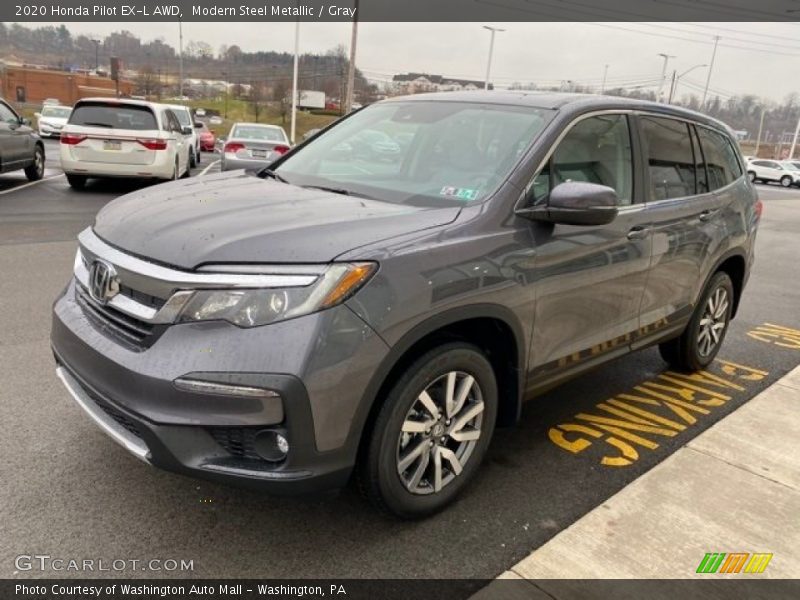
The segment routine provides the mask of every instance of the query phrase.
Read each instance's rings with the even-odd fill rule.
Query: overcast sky
[[[698,64],[711,63],[714,35],[721,36],[709,88],[723,97],[747,93],[782,101],[787,94],[800,90],[800,24],[796,23],[491,23],[507,30],[497,34],[491,80],[500,86],[516,81],[556,84],[565,79],[598,86],[608,63],[608,85],[647,85],[660,78],[664,59],[658,53],[671,54],[668,73],[677,68],[679,74]],[[359,24],[357,66],[371,79],[390,79],[394,73],[415,71],[482,80],[485,73],[490,34],[477,23],[363,23]],[[190,40],[206,41],[216,50],[223,44],[237,44],[246,51],[269,50],[293,52],[294,23],[184,23],[184,45]],[[178,24],[165,23],[128,23],[123,26],[112,23],[66,23],[73,33],[104,35],[125,27],[144,40],[159,37],[178,48]],[[349,47],[350,23],[301,23],[300,52],[323,52],[341,43]],[[677,96],[704,87],[708,69],[699,67],[685,77]]]

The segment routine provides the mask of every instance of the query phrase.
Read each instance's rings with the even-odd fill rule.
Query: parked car
[[[30,126],[28,119],[20,117],[12,107],[0,98],[0,174],[23,169],[28,180],[33,181],[41,179],[44,175],[45,161],[45,150],[41,139]]]
[[[240,169],[253,169],[262,168],[290,150],[290,142],[284,130],[278,126],[253,123],[235,123],[224,143],[221,161],[221,171]]]
[[[37,126],[40,137],[60,137],[61,130],[66,123],[68,119],[72,109],[71,107],[54,104],[44,104],[40,112],[34,113],[37,120]]]
[[[125,99],[91,98],[78,101],[61,133],[60,154],[62,168],[70,185],[77,189],[83,188],[88,178],[124,177],[137,178],[175,179],[188,174],[190,164],[189,141],[174,111],[165,105],[144,101]]]
[[[199,136],[200,146],[201,151],[210,152],[215,152],[216,138],[213,132],[209,129],[205,123],[199,122],[196,125]]]
[[[780,165],[789,172],[793,179],[793,184],[800,187],[800,160],[785,160],[781,161]]]
[[[80,236],[72,281],[55,302],[51,337],[59,376],[78,403],[106,433],[143,461],[177,472],[284,493],[325,490],[342,486],[354,472],[360,489],[381,509],[407,519],[428,515],[448,505],[475,478],[496,426],[516,423],[523,400],[623,354],[655,344],[671,368],[690,371],[706,368],[717,356],[748,279],[761,207],[729,128],[707,116],[678,107],[624,98],[477,91],[419,95],[376,103],[344,119],[258,173],[219,173],[197,181],[176,182],[115,199]],[[356,141],[366,128],[414,134],[398,163],[344,157],[333,148]],[[575,443],[594,444],[575,431]]]
[[[209,123],[213,125],[219,125],[223,124],[223,120],[221,117],[217,116],[211,116],[209,119]]]
[[[198,127],[202,125],[199,121],[196,122],[193,118],[191,110],[189,107],[182,105],[165,105],[170,108],[178,119],[183,130],[184,135],[187,139],[189,146],[190,167],[193,168],[200,164],[201,160],[201,153]]]
[[[779,161],[763,159],[754,159],[747,163],[747,170],[750,181],[755,182],[778,182],[784,187],[788,187],[800,184],[800,172],[791,163],[787,164]]]

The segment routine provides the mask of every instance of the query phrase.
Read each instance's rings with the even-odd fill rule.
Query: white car
[[[40,137],[59,137],[62,129],[69,117],[72,109],[71,107],[54,104],[44,104],[40,112],[36,112],[37,124],[38,130]]]
[[[78,101],[61,133],[60,154],[61,166],[71,187],[81,189],[89,178],[105,178],[109,177],[175,179],[188,174],[190,161],[188,139],[175,113],[167,105],[129,99],[88,98]]]
[[[800,171],[794,163],[794,161],[780,161],[764,159],[752,159],[747,164],[747,170],[750,181],[755,182],[778,182],[784,187],[789,187],[792,185],[800,185]]]
[[[202,123],[194,121],[191,110],[188,106],[170,104],[166,106],[174,112],[178,119],[185,133],[190,129],[191,133],[187,135],[190,146],[190,167],[195,168],[201,161],[201,153],[198,129],[202,127]]]

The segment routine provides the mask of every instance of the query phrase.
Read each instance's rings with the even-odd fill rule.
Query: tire
[[[786,188],[790,187],[793,183],[793,180],[791,176],[785,175],[787,176],[783,176],[780,180],[780,183],[782,187]]]
[[[179,165],[179,160],[176,156],[176,158],[172,175],[170,179],[172,181],[176,181],[180,178]]]
[[[202,161],[202,154],[200,149],[198,148],[196,152],[195,161],[195,166],[200,166],[200,165]]]
[[[198,155],[194,150],[194,148],[190,148],[189,161],[189,168],[194,168],[197,166],[198,162]]]
[[[381,511],[403,519],[421,518],[433,514],[453,502],[474,477],[485,455],[493,433],[497,413],[498,393],[494,372],[486,357],[475,345],[453,341],[433,349],[418,358],[401,376],[388,393],[368,437],[356,471],[359,490]],[[466,398],[447,415],[447,389],[454,390],[450,397],[455,401],[459,400],[459,390],[466,389]]]
[[[45,156],[43,147],[36,144],[34,152],[34,163],[24,169],[24,173],[29,181],[37,181],[43,178],[45,166]]]
[[[753,171],[748,171],[748,177],[750,181],[750,182],[755,183],[757,182],[757,177],[755,172]]]
[[[86,176],[79,175],[75,175],[67,174],[66,177],[69,184],[72,188],[76,190],[80,190],[84,188],[87,180]]]
[[[659,345],[661,356],[670,366],[678,370],[691,372],[703,369],[713,361],[722,345],[729,326],[734,300],[734,290],[730,277],[724,272],[719,271],[712,277],[700,298],[690,322],[680,336]]]

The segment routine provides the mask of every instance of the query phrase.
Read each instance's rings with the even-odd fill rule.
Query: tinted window
[[[286,139],[281,129],[269,127],[242,125],[235,125],[231,133],[231,138],[267,141],[284,142]]]
[[[589,182],[608,186],[616,190],[621,205],[631,204],[632,194],[632,162],[631,145],[627,117],[623,115],[603,115],[582,120],[572,127],[559,144],[548,163],[532,182],[529,193],[529,203],[543,202],[552,188],[561,183],[569,181]]]
[[[0,121],[11,123],[17,123],[18,119],[16,115],[9,107],[2,103],[0,103]]]
[[[42,117],[63,118],[68,118],[70,114],[72,109],[70,107],[58,106],[46,106],[42,108],[41,113]]]
[[[69,119],[69,124],[98,127],[139,130],[158,130],[155,116],[149,108],[143,106],[102,103],[97,103],[82,103],[75,107]]]
[[[644,117],[640,119],[645,144],[644,151],[647,161],[650,183],[649,200],[660,200],[694,195],[696,191],[696,167],[688,123],[671,119]]]
[[[176,117],[181,126],[191,126],[192,122],[189,113],[184,109],[173,109],[173,113]]]
[[[732,145],[726,137],[707,128],[698,126],[697,129],[705,160],[711,191],[721,188],[739,178],[742,174],[741,168]]]

